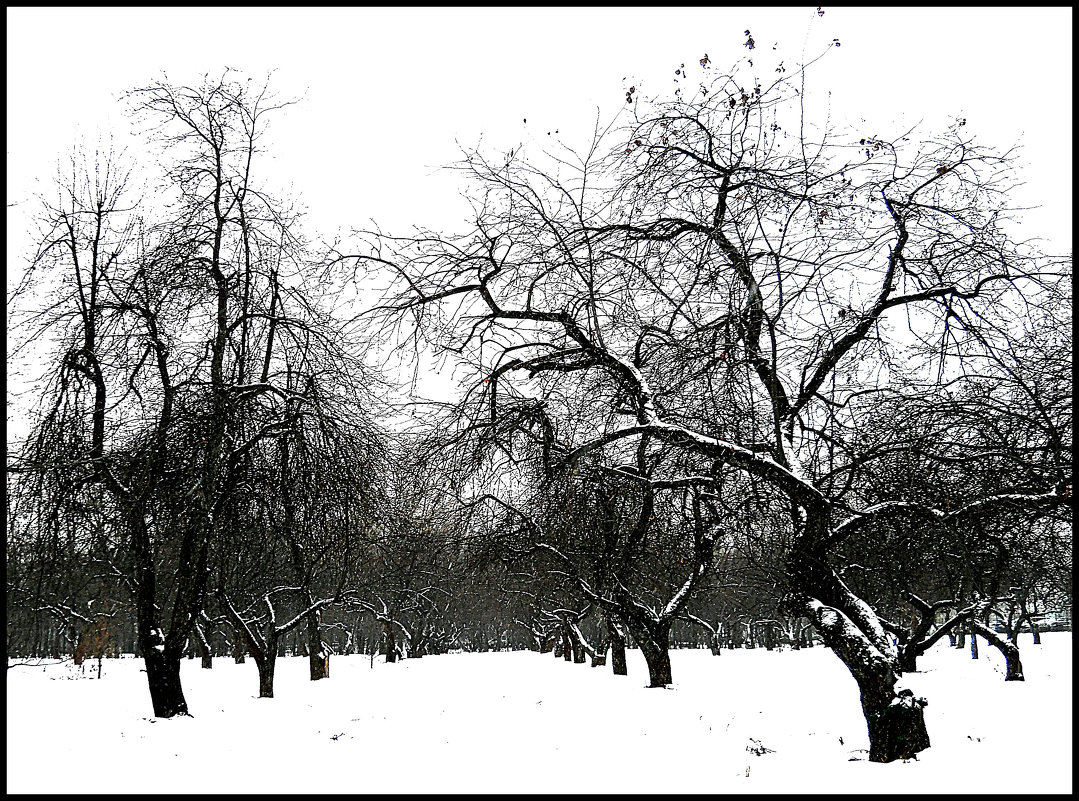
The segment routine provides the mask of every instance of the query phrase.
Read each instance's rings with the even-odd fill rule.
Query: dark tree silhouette
[[[458,237],[427,231],[403,239],[362,232],[368,246],[334,256],[390,271],[398,280],[378,311],[389,328],[402,326],[460,358],[468,377],[460,405],[461,420],[481,451],[506,450],[515,434],[536,442],[555,469],[570,470],[588,456],[607,453],[615,465],[636,449],[673,449],[682,455],[652,479],[675,482],[711,477],[713,465],[737,472],[787,509],[784,610],[808,618],[858,682],[874,762],[906,758],[928,746],[920,699],[897,694],[898,650],[875,612],[840,576],[842,544],[870,524],[903,515],[951,527],[1006,508],[1039,512],[1069,504],[1070,466],[1063,437],[1032,430],[1046,459],[1011,459],[1006,487],[974,482],[945,509],[926,497],[867,498],[863,478],[877,459],[908,443],[879,441],[867,447],[858,434],[883,398],[918,400],[960,388],[999,353],[997,332],[1017,332],[1026,307],[1067,298],[1067,261],[1045,257],[1010,236],[1008,191],[1014,172],[1011,158],[979,145],[960,121],[938,136],[884,138],[817,128],[803,115],[798,70],[762,86],[750,72],[716,76],[693,98],[631,99],[633,120],[599,132],[585,151],[490,160],[478,151],[467,152],[459,168],[473,180],[474,223]],[[953,444],[971,470],[987,452],[987,444],[973,440]]]

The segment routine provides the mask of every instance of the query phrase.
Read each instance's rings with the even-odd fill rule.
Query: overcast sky
[[[810,74],[809,89],[821,115],[830,100],[832,117],[858,124],[864,117],[868,134],[885,136],[922,119],[928,132],[960,114],[983,143],[1024,144],[1028,185],[1023,201],[1048,207],[1027,222],[1064,249],[1071,249],[1072,9],[824,8],[783,9],[691,8],[370,9],[115,9],[8,8],[8,202],[10,246],[20,246],[21,213],[74,140],[128,128],[118,95],[165,73],[175,82],[193,82],[228,65],[257,78],[274,69],[273,84],[281,95],[304,98],[273,123],[273,184],[294,187],[309,210],[308,232],[326,235],[376,219],[384,229],[402,231],[414,223],[437,224],[464,216],[452,175],[435,169],[456,159],[460,145],[483,144],[505,150],[556,129],[568,144],[581,144],[597,115],[608,121],[623,104],[627,83],[653,95],[673,91],[674,68],[695,64],[706,52],[717,70],[747,56],[744,31],[751,29],[761,61],[782,57],[788,65],[816,54],[835,38],[842,44]]]
[[[75,142],[130,130],[119,95],[165,74],[176,83],[193,83],[228,66],[258,79],[271,70],[278,95],[303,97],[271,124],[272,160],[262,168],[272,187],[294,190],[308,209],[307,234],[326,237],[375,221],[386,231],[405,234],[412,225],[455,226],[466,214],[453,173],[436,169],[457,159],[460,146],[483,145],[504,151],[557,130],[567,145],[585,145],[598,111],[605,123],[624,106],[628,85],[647,95],[670,95],[676,69],[708,55],[715,70],[752,56],[765,81],[778,58],[790,66],[839,42],[808,75],[808,114],[861,127],[865,134],[890,138],[919,121],[927,134],[962,116],[982,144],[1023,145],[1025,185],[1015,198],[1022,205],[1043,207],[1026,215],[1022,236],[1043,236],[1056,252],[1071,252],[1072,142],[1072,9],[821,8],[780,9],[630,8],[429,9],[7,8],[8,275],[17,275],[33,242],[26,234],[34,197],[54,174],[56,162]],[[757,44],[752,53],[744,47],[748,29]]]

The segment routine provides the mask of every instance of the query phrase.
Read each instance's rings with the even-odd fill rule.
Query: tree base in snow
[[[870,721],[870,735],[871,747],[869,759],[874,762],[891,762],[896,760],[913,758],[916,754],[930,747],[929,737],[925,726],[923,709],[926,704],[925,699],[915,698],[910,690],[901,690],[895,700]]]

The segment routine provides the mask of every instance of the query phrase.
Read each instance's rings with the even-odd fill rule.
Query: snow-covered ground
[[[879,765],[866,761],[868,742],[855,684],[838,659],[823,647],[799,651],[673,651],[674,686],[648,690],[644,657],[631,650],[628,677],[530,652],[443,655],[388,664],[360,656],[331,658],[331,679],[310,683],[305,658],[282,658],[278,663],[274,699],[258,699],[256,665],[217,658],[211,671],[185,660],[181,677],[194,718],[153,719],[141,659],[104,660],[101,681],[94,665],[11,666],[7,672],[7,789],[8,793],[415,792],[503,792],[1064,793],[1072,792],[1072,634],[1048,633],[1039,647],[1025,634],[1020,641],[1027,681],[1004,683],[1002,656],[982,641],[980,660],[940,644],[920,660],[921,672],[904,677],[901,684],[928,698],[927,725],[934,746],[914,761]]]

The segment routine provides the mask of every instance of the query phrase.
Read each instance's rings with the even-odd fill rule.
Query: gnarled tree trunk
[[[645,657],[649,672],[649,688],[665,687],[673,682],[669,650],[670,623],[655,623],[651,621],[641,620],[631,622],[627,620],[627,625]]]
[[[915,698],[909,690],[896,691],[895,662],[888,653],[863,632],[841,611],[811,599],[808,607],[824,641],[847,666],[858,685],[863,713],[866,720],[870,743],[870,762],[886,762],[912,758],[919,752],[929,747],[930,743],[924,720],[923,708],[927,705],[925,699]]]
[[[898,648],[874,611],[850,589],[825,561],[819,545],[827,531],[825,515],[811,514],[806,523],[806,532],[789,556],[788,566],[794,591],[784,600],[791,614],[804,614],[813,622],[825,644],[838,656],[850,672],[858,685],[870,743],[870,762],[887,762],[911,758],[931,745],[924,721],[925,699],[915,698],[907,691],[897,692],[895,688],[899,666]]]
[[[971,625],[975,632],[982,635],[992,645],[1002,652],[1005,658],[1006,664],[1005,681],[1025,681],[1018,647],[1015,643],[1002,637],[990,627],[976,620],[972,620]]]
[[[580,628],[577,620],[567,616],[563,621],[570,631],[575,647],[575,662],[583,662],[586,655],[591,658],[591,667],[606,665],[606,643],[601,641],[595,647],[588,642]],[[576,658],[579,651],[581,658]]]

